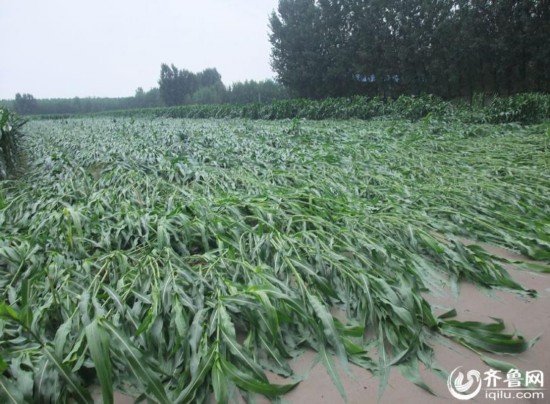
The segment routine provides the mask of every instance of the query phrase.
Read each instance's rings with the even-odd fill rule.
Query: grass
[[[520,353],[535,342],[505,333],[503,321],[488,324],[454,321],[451,312],[437,317],[421,292],[440,288],[444,278],[534,295],[512,280],[505,270],[480,247],[462,245],[458,237],[490,242],[513,249],[539,261],[550,261],[550,173],[547,156],[547,128],[543,125],[470,125],[427,118],[415,123],[402,120],[358,121],[288,121],[132,119],[90,118],[61,121],[29,121],[23,142],[33,162],[27,174],[16,181],[0,183],[0,328],[1,332],[0,393],[4,401],[90,401],[85,385],[98,381],[108,402],[116,388],[160,402],[202,402],[212,395],[221,403],[257,393],[274,398],[297,385],[287,361],[309,347],[317,351],[339,390],[345,395],[334,369],[334,361],[345,367],[350,361],[379,375],[383,388],[389,366],[404,365],[410,378],[418,383],[416,363],[431,364],[430,335],[437,333],[477,351]],[[269,384],[266,370],[289,378],[286,385]],[[340,321],[331,314],[336,307],[345,313],[346,321]]]

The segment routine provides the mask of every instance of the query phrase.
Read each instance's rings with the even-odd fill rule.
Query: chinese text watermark
[[[491,369],[482,373],[477,370],[470,370],[464,374],[461,370],[461,365],[452,371],[447,380],[447,386],[452,396],[460,400],[470,400],[477,396],[483,391],[485,398],[494,400],[503,399],[544,399],[544,373],[540,370],[532,370],[523,372],[518,369],[510,369],[507,373],[500,370]]]

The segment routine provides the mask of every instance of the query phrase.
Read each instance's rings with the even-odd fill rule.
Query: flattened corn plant
[[[287,361],[307,348],[315,349],[344,399],[346,395],[334,366],[337,361],[345,369],[349,361],[378,374],[382,392],[390,366],[400,366],[411,380],[429,390],[418,374],[418,363],[432,364],[429,336],[440,334],[478,351],[520,353],[533,343],[515,334],[506,334],[502,320],[487,324],[452,320],[453,311],[438,316],[422,293],[439,290],[448,282],[468,281],[488,287],[527,293],[484,249],[461,244],[457,236],[497,243],[543,261],[550,260],[550,173],[543,126],[503,126],[447,124],[426,120],[413,124],[402,121],[357,122],[128,120],[103,118],[29,122],[24,143],[34,162],[29,173],[17,181],[0,183],[0,393],[3,402],[32,402],[90,401],[87,384],[100,383],[105,402],[112,402],[114,388],[158,402],[191,402],[249,400],[256,392],[274,399],[299,383]],[[288,377],[287,385],[270,384],[268,372]],[[547,271],[543,264],[530,268]]]

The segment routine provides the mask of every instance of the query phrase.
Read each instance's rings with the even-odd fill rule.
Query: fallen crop
[[[394,120],[364,122],[250,121],[246,120],[206,121],[96,118],[29,122],[23,144],[33,161],[28,173],[16,181],[0,183],[0,392],[5,402],[91,400],[85,386],[98,381],[108,403],[115,388],[159,402],[202,402],[212,395],[221,402],[256,393],[274,398],[297,385],[287,361],[307,348],[315,349],[344,397],[334,364],[354,363],[379,375],[383,386],[390,366],[408,366],[408,375],[419,384],[416,372],[418,361],[430,365],[429,335],[441,334],[478,351],[520,353],[534,342],[506,333],[502,321],[487,324],[452,320],[452,312],[438,316],[422,295],[425,290],[441,288],[445,282],[469,281],[486,287],[535,294],[516,283],[500,265],[480,247],[461,244],[458,236],[501,245],[543,262],[550,260],[550,177],[544,126],[470,125],[426,119],[416,123]],[[265,372],[272,372],[289,378],[284,385],[271,384]]]

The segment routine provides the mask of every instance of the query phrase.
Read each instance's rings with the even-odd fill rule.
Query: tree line
[[[280,84],[272,80],[257,81],[251,80],[234,83],[230,86],[226,87],[221,80],[221,76],[215,68],[209,68],[197,73],[193,73],[185,69],[179,69],[175,66],[162,64],[158,87],[145,91],[140,87],[136,91],[134,96],[113,98],[95,98],[89,97],[83,98],[37,99],[31,94],[23,94],[17,93],[14,100],[1,100],[0,104],[9,108],[22,115],[37,114],[49,115],[54,114],[79,114],[131,109],[135,109],[194,104],[251,103],[256,102],[265,103],[290,97],[287,90]]]
[[[179,69],[173,65],[162,64],[159,85],[160,95],[164,104],[168,106],[191,104],[249,103],[256,102],[269,102],[276,100],[288,98],[288,93],[282,85],[272,80],[257,81],[251,80],[236,83],[226,88],[221,80],[221,76],[215,68],[208,68],[196,74],[185,69]]]
[[[86,97],[82,98],[78,97],[68,98],[38,99],[31,94],[23,94],[17,93],[14,100],[3,101],[0,103],[9,108],[22,115],[39,114],[49,115],[50,114],[79,114],[126,109],[155,107],[160,105],[160,98],[158,89],[154,88],[146,92],[139,87],[133,97],[118,97],[114,98],[100,97]]]
[[[536,91],[550,91],[550,0],[279,0],[277,11],[269,19],[272,65],[281,83],[289,88],[295,96],[314,98],[359,94],[389,96],[408,94],[430,93],[446,98],[470,96],[476,93],[496,93],[506,95],[519,92]]]
[[[523,92],[550,92],[550,0],[279,0],[277,10],[272,13],[269,20],[272,65],[278,80],[247,81],[225,86],[217,69],[209,68],[197,73],[162,63],[157,87],[148,91],[138,88],[134,96],[117,98],[84,98],[36,100],[31,94],[17,94],[14,100],[0,102],[22,114],[49,114],[82,113],[127,109],[196,104],[206,104],[267,102],[295,97],[316,99],[357,95],[395,97],[400,95],[433,94],[446,99],[469,97],[477,93],[507,95]]]

